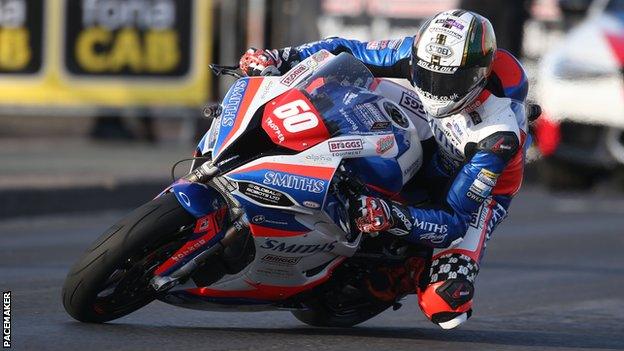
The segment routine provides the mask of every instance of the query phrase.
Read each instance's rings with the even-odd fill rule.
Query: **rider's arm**
[[[323,40],[306,44],[296,47],[290,47],[278,50],[280,58],[284,64],[279,70],[286,71],[302,60],[323,49],[327,50],[333,54],[338,54],[344,52],[348,52],[361,61],[368,67],[375,76],[380,77],[402,78],[409,77],[410,61],[411,52],[413,41],[413,37],[406,37],[402,39],[365,42],[340,38],[330,38]]]
[[[401,211],[409,211],[409,215],[413,218],[411,229],[403,227],[408,232],[406,239],[412,242],[425,244],[434,247],[442,248],[447,247],[456,240],[464,236],[472,219],[472,215],[492,193],[498,178],[508,164],[518,152],[522,152],[518,136],[512,132],[498,132],[486,138],[479,143],[474,154],[460,170],[452,184],[446,198],[447,207],[440,209],[409,208],[403,207]],[[512,194],[500,194],[495,198],[506,208],[509,204]]]

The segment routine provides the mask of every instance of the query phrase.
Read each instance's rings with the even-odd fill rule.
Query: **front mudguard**
[[[179,181],[169,186],[163,193],[172,192],[183,208],[192,215],[197,218],[201,218],[222,208],[227,207],[227,203],[221,194],[211,187],[201,183],[181,182]]]

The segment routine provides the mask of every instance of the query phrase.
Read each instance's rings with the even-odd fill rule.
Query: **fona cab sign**
[[[181,75],[180,68],[182,62],[185,66],[188,53],[192,19],[192,7],[194,2],[190,0],[162,0],[156,1],[134,0],[66,0],[66,31],[70,71],[73,62],[82,72],[75,73],[127,74],[132,75],[143,74],[172,74]]]
[[[126,68],[135,73],[160,73],[174,70],[180,62],[180,52],[178,34],[172,30],[149,30],[143,34],[143,40],[141,40],[141,33],[136,28],[123,28],[116,33],[103,27],[93,27],[84,30],[78,35],[76,46],[76,56],[78,64],[85,70],[92,73],[109,72],[119,72]]]

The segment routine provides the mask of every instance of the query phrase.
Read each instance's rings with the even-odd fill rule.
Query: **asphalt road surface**
[[[104,325],[91,325],[75,322],[64,312],[60,297],[61,286],[69,266],[104,229],[123,213],[111,212],[82,215],[30,218],[0,222],[0,289],[12,291],[13,319],[12,337],[14,350],[177,350],[194,349],[217,350],[496,350],[539,350],[624,349],[624,194],[603,194],[552,196],[535,189],[524,190],[512,206],[511,216],[497,231],[489,244],[477,285],[475,315],[465,326],[453,331],[443,331],[424,319],[412,295],[398,311],[389,311],[357,327],[346,329],[313,328],[303,325],[287,312],[235,313],[216,313],[185,310],[156,302],[129,316]]]

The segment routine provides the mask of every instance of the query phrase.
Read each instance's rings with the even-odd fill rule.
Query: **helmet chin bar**
[[[448,100],[446,101],[441,101],[427,97],[416,88],[416,92],[422,102],[424,110],[432,117],[437,118],[445,118],[459,113],[473,102],[482,92],[485,86],[485,80],[479,84],[482,87],[474,89],[468,94],[457,101]],[[440,111],[444,109],[446,106],[446,110]],[[437,105],[441,107],[436,107]]]

